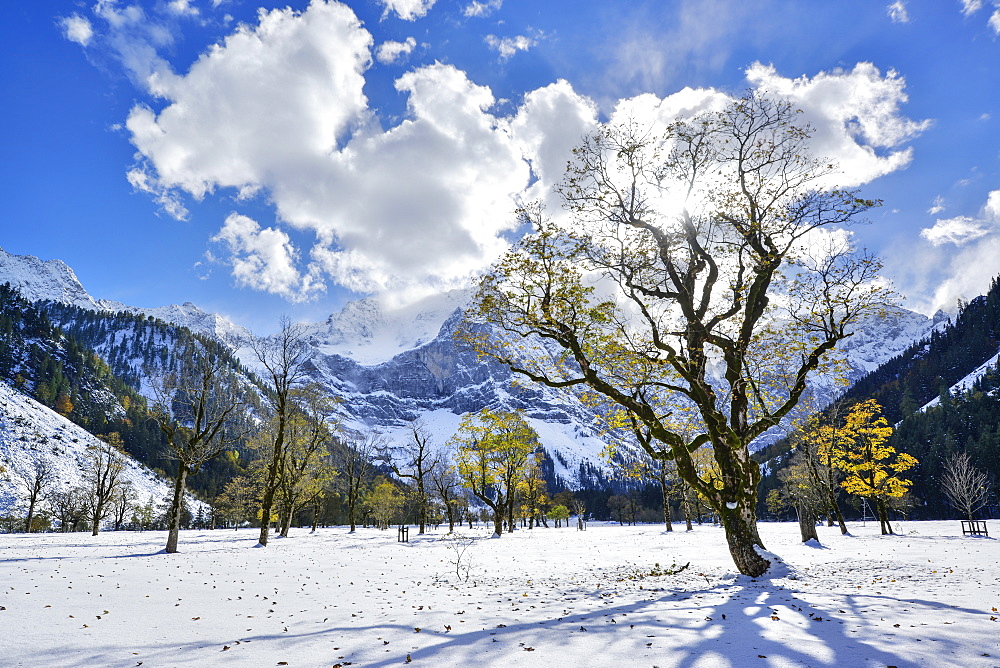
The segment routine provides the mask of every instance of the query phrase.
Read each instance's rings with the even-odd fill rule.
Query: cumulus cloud
[[[522,103],[505,116],[498,115],[493,92],[453,66],[439,63],[405,72],[394,84],[407,101],[406,117],[393,127],[381,127],[364,93],[365,75],[379,49],[352,11],[343,4],[314,0],[303,12],[281,9],[260,12],[257,25],[244,25],[202,55],[186,73],[173,73],[153,56],[146,59],[144,86],[157,103],[133,107],[125,125],[140,158],[127,177],[135,189],[147,193],[174,217],[187,216],[186,205],[225,189],[231,191],[238,206],[250,196],[274,208],[274,225],[267,227],[238,212],[229,216],[214,238],[239,285],[299,300],[316,296],[331,279],[348,289],[406,301],[440,290],[466,285],[469,278],[502,253],[515,223],[512,209],[521,199],[548,199],[557,211],[551,187],[561,179],[572,149],[597,123],[597,106],[563,80],[525,94]],[[821,151],[839,160],[856,184],[899,167],[909,158],[899,145],[924,127],[901,116],[903,81],[891,73],[883,77],[869,64],[852,70],[793,80],[781,78],[771,67],[755,66],[749,74],[754,84],[789,96],[816,126]],[[668,96],[642,95],[618,102],[612,118],[665,124],[681,116],[721,107],[729,97],[712,89],[684,89]],[[105,19],[138,29],[139,15],[108,4]],[[409,40],[384,52],[395,59],[414,43]]]
[[[266,184],[306,161],[322,161],[352,129],[366,120],[367,108],[363,73],[370,63],[371,37],[347,6],[318,2],[301,14],[285,8],[261,13],[259,27],[240,26],[236,32],[193,64],[187,75],[155,74],[149,78],[150,91],[171,103],[158,113],[146,106],[133,107],[126,122],[133,144],[155,167],[161,186],[183,189],[198,199],[218,186],[240,188],[250,184]]]
[[[246,216],[234,213],[228,216],[223,227],[212,240],[226,245],[231,255],[232,274],[238,285],[281,295],[292,301],[302,301],[323,288],[323,283],[317,282],[311,274],[302,275],[296,267],[298,253],[286,232],[273,228],[261,228],[257,222]]]
[[[490,0],[482,1],[474,0],[470,4],[465,7],[463,11],[464,16],[469,17],[485,17],[500,9],[502,5],[503,0]]]
[[[508,60],[519,51],[526,51],[537,44],[536,39],[522,35],[501,38],[489,33],[484,39],[488,46],[499,53],[499,58],[500,62]]]
[[[887,7],[887,13],[893,23],[908,23],[910,19],[905,3],[901,0],[896,0]]]
[[[945,203],[943,198],[939,195],[935,197],[931,207],[928,210],[928,214],[935,215],[944,211],[945,209]]]
[[[76,14],[61,19],[59,23],[62,28],[65,38],[86,47],[90,42],[94,34],[92,26],[89,20]]]
[[[434,4],[436,0],[379,0],[384,7],[383,18],[391,12],[396,14],[402,20],[412,21],[425,16]]]
[[[755,63],[747,71],[747,79],[756,87],[785,97],[802,110],[805,118],[814,128],[813,145],[817,154],[836,161],[841,173],[838,186],[856,186],[906,166],[912,158],[912,149],[900,147],[930,126],[930,121],[913,121],[902,114],[900,108],[908,99],[905,93],[905,80],[891,69],[884,76],[872,63],[859,63],[850,71],[838,70],[828,73],[822,72],[813,77],[786,78],[779,75],[772,66]]]
[[[416,46],[416,40],[412,36],[407,38],[402,42],[392,41],[390,40],[382,43],[378,48],[376,53],[376,57],[379,62],[383,64],[390,64],[402,60],[410,54]]]

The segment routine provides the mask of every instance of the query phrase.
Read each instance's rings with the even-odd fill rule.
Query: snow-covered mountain
[[[352,301],[321,323],[306,325],[307,342],[311,349],[310,374],[341,400],[342,419],[346,426],[375,428],[402,443],[408,424],[422,418],[441,444],[451,436],[463,414],[489,407],[523,410],[540,435],[554,467],[550,473],[572,486],[586,483],[588,477],[607,468],[600,454],[610,436],[602,432],[593,409],[571,391],[542,387],[514,377],[505,366],[478,357],[455,340],[454,333],[473,291],[461,290],[434,296],[403,308],[388,308],[375,298]],[[16,256],[0,251],[0,282],[8,281],[23,290],[28,298],[57,300],[94,310],[108,310],[144,313],[218,337],[238,332],[234,324],[189,304],[151,309],[139,309],[92,298],[80,284],[70,268],[58,260],[43,262],[34,257]],[[938,321],[899,307],[863,323],[845,345],[851,381],[860,378],[923,337],[927,336]],[[814,384],[815,406],[833,400],[845,387],[823,378]],[[254,360],[244,349],[241,359],[252,368]]]
[[[308,326],[309,343],[322,355],[337,355],[351,359],[361,365],[371,366],[387,362],[397,355],[424,345],[437,337],[443,324],[456,310],[465,306],[472,297],[473,290],[451,290],[400,308],[387,308],[375,297],[350,302],[323,322]]]
[[[445,440],[454,431],[461,415],[488,406],[524,410],[553,461],[553,473],[571,485],[581,484],[590,475],[607,469],[600,454],[610,436],[602,433],[595,411],[571,391],[540,386],[514,376],[504,365],[477,357],[475,353],[462,347],[453,336],[472,291],[457,291],[428,302],[425,310],[416,305],[404,311],[383,312],[374,299],[351,303],[311,330],[313,378],[342,397],[346,421],[353,426],[366,424],[404,439],[406,424],[420,418]],[[930,332],[947,318],[942,314],[933,319],[899,307],[860,323],[855,334],[844,343],[850,383],[861,378]],[[831,378],[820,377],[812,384],[813,406],[825,406],[847,388]],[[429,338],[428,330],[439,323],[436,334],[425,343],[392,355],[409,343]],[[760,447],[784,434],[777,429],[760,439]]]
[[[13,255],[0,248],[0,283],[8,282],[30,301],[46,300],[75,306],[94,311],[124,312],[151,316],[176,325],[186,327],[193,332],[205,334],[218,338],[245,338],[251,336],[250,331],[220,315],[204,311],[192,303],[149,308],[130,306],[117,301],[94,298],[87,292],[72,269],[62,261],[57,259],[45,261],[30,255]]]
[[[99,442],[97,438],[57,413],[0,381],[0,516],[9,514],[24,501],[26,491],[20,480],[29,480],[33,474],[36,461],[44,461],[52,471],[51,489],[57,492],[80,486],[83,481],[87,448]],[[166,499],[171,492],[170,484],[128,456],[123,477],[132,485],[132,498],[141,504],[153,499],[156,504]]]

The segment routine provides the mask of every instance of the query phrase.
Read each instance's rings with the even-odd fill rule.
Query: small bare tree
[[[395,453],[387,444],[379,454],[380,459],[387,463],[398,478],[412,480],[415,487],[419,516],[419,534],[424,534],[427,522],[429,501],[428,487],[431,475],[439,467],[441,459],[440,454],[432,448],[430,433],[422,423],[416,422],[410,425],[408,440],[401,450]]]
[[[154,390],[158,400],[151,414],[167,439],[170,456],[179,462],[168,519],[167,553],[176,553],[183,501],[188,476],[198,472],[201,466],[241,439],[245,434],[234,424],[245,404],[238,391],[235,380],[228,370],[228,361],[217,351],[206,349],[188,355],[182,362],[180,370],[164,375]]]
[[[259,544],[264,547],[268,543],[270,524],[283,461],[287,421],[295,410],[292,393],[306,378],[306,364],[309,358],[304,338],[305,330],[301,324],[294,324],[287,318],[281,318],[281,332],[265,339],[252,339],[251,344],[252,350],[264,372],[268,400],[276,423],[271,444],[270,461],[266,471],[261,506],[261,521]]]
[[[372,476],[374,459],[385,446],[385,442],[382,436],[373,431],[350,434],[338,440],[336,450],[337,468],[340,474],[338,481],[344,490],[351,533],[356,530],[359,502]]]
[[[32,532],[32,524],[38,504],[45,498],[47,491],[53,480],[54,472],[50,463],[46,459],[38,458],[29,471],[19,476],[17,480],[26,492],[28,507],[24,530],[26,534]]]
[[[92,536],[98,536],[101,522],[108,516],[114,500],[120,492],[126,460],[121,448],[123,444],[119,434],[114,432],[103,437],[87,448],[87,461],[84,473],[84,484],[88,497],[88,512],[91,522]]]
[[[134,509],[135,493],[132,481],[127,481],[120,487],[118,495],[114,498],[113,503],[112,515],[114,524],[114,530],[117,531],[121,530],[125,524],[129,510]]]
[[[74,487],[52,493],[50,499],[54,516],[58,519],[61,532],[77,531],[87,514],[88,504],[87,505],[88,491],[81,487]]]
[[[430,476],[431,486],[443,505],[449,524],[449,534],[454,533],[457,516],[463,506],[467,506],[468,500],[464,497],[461,482],[456,473],[454,467],[447,462],[447,455],[443,452],[439,452],[437,456],[441,464],[432,470]]]
[[[946,496],[953,506],[967,517],[970,521],[974,519],[975,513],[986,505],[990,491],[990,482],[986,473],[978,469],[972,464],[968,453],[960,452],[952,455],[945,464],[945,471],[941,481],[942,489]]]

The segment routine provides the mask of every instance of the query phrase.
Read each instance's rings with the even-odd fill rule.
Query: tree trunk
[[[816,515],[811,505],[805,504],[797,504],[795,509],[797,514],[802,542],[806,542],[810,540],[815,540],[819,542],[816,526]]]
[[[668,533],[673,531],[668,491],[664,478],[660,479],[661,492],[663,504],[663,516],[665,525],[665,529]]]
[[[165,551],[168,553],[176,553],[178,550],[177,546],[178,542],[181,516],[181,510],[188,472],[186,464],[179,463],[177,475],[175,481],[174,492],[168,517],[168,536]]]
[[[104,500],[98,500],[92,515],[92,536],[97,536],[99,533],[101,519],[103,518],[103,512]]]
[[[294,514],[294,507],[290,504],[284,515],[284,517],[281,523],[280,537],[284,537],[287,538],[289,534],[290,526],[292,522]]]
[[[425,527],[427,520],[427,509],[428,503],[427,496],[424,490],[422,478],[418,487],[418,493],[420,506],[418,535],[423,535],[425,532]]]
[[[725,532],[731,555],[739,572],[750,577],[757,577],[763,574],[770,565],[770,561],[759,555],[753,547],[757,546],[764,548],[758,533],[755,515],[748,499],[742,503],[731,509],[728,504],[722,504],[718,510]]]
[[[891,535],[893,532],[888,516],[887,509],[884,499],[880,497],[877,499],[876,504],[877,513],[879,517],[881,533],[883,535]]]
[[[261,506],[261,524],[259,538],[259,545],[267,546],[271,521],[271,515],[277,486],[279,470],[283,456],[283,447],[285,424],[284,407],[279,409],[278,420],[278,431],[276,436],[272,454],[272,459],[268,468],[268,474]]]
[[[25,522],[25,533],[31,533],[32,529],[31,528],[34,514],[34,510],[36,502],[36,498],[33,494],[29,500],[29,504],[26,521]]]
[[[835,516],[841,531],[842,535],[846,535],[848,531],[844,517],[835,494],[832,490],[828,490],[828,506],[829,504],[831,514]],[[832,527],[832,521],[830,525]]]

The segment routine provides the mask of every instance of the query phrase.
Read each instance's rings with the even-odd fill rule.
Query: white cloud
[[[415,69],[397,78],[396,89],[407,98],[407,117],[394,127],[380,128],[364,92],[365,74],[372,62],[373,39],[346,5],[316,0],[305,10],[261,11],[257,26],[245,25],[201,56],[183,75],[148,57],[144,85],[162,101],[157,108],[139,105],[131,110],[126,126],[140,159],[127,176],[135,189],[149,193],[169,214],[185,217],[184,202],[229,189],[238,205],[251,196],[274,208],[274,225],[266,228],[238,213],[229,216],[215,239],[229,253],[228,263],[238,284],[300,300],[319,293],[328,279],[355,291],[380,294],[402,301],[461,285],[501,253],[515,221],[511,213],[518,198],[552,198],[551,186],[561,179],[572,149],[596,124],[596,105],[563,80],[525,94],[523,103],[508,116],[496,116],[494,94],[451,65],[437,64]],[[857,183],[905,164],[895,147],[923,127],[901,117],[902,80],[862,65],[853,70],[791,81],[758,65],[751,80],[788,94],[817,126],[822,150],[857,169],[850,173]],[[666,123],[679,116],[719,107],[729,98],[713,89],[684,89],[663,99],[650,94],[620,101],[613,115]],[[137,16],[108,4],[106,19],[137,30]]]
[[[136,148],[155,166],[159,182],[167,188],[181,188],[198,199],[218,186],[239,188],[249,184],[268,184],[305,161],[322,161],[350,131],[367,120],[367,101],[362,90],[364,83],[363,73],[370,61],[371,36],[362,28],[353,13],[344,5],[315,2],[301,14],[285,8],[261,13],[259,27],[243,26],[195,62],[187,75],[155,74],[149,78],[150,90],[171,103],[159,113],[140,105],[131,110],[126,125]]]
[[[1000,9],[996,9],[991,15],[989,21],[988,19],[988,24],[993,30],[997,35],[1000,35]]]
[[[188,220],[189,212],[183,203],[178,193],[162,185],[159,180],[147,164],[140,163],[127,172],[126,177],[135,190],[146,193],[169,215],[178,220]]]
[[[538,43],[535,39],[522,35],[501,38],[489,33],[484,39],[488,46],[499,53],[499,57],[500,61],[505,61],[509,59],[519,51],[527,51]]]
[[[963,9],[962,10],[964,15],[969,15],[978,11],[982,6],[982,0],[962,0]]]
[[[248,217],[234,213],[228,216],[223,227],[212,240],[226,245],[231,255],[229,262],[232,267],[232,273],[238,285],[281,295],[291,301],[301,301],[310,297],[316,292],[323,289],[323,285],[315,280],[312,274],[301,274],[296,268],[298,253],[285,232],[274,228],[261,228],[257,222]]]
[[[195,7],[191,6],[190,0],[169,0],[171,1],[167,4],[168,10],[175,14],[183,16],[197,16],[201,12]]]
[[[584,136],[597,127],[597,108],[593,102],[575,92],[570,84],[563,79],[548,86],[532,91],[525,96],[524,103],[510,123],[510,131],[522,154],[530,163],[533,175],[537,180],[529,192],[524,193],[527,199],[547,200],[550,211],[558,211],[559,203],[550,187],[562,179],[568,158]]]
[[[934,226],[930,228],[926,228],[921,231],[920,236],[936,246],[949,243],[959,246],[963,246],[969,242],[982,237],[990,232],[984,221],[965,216],[959,216],[954,218],[937,220]]]
[[[928,210],[928,214],[935,215],[944,211],[945,209],[945,203],[943,198],[939,195],[934,198],[932,206]]]
[[[804,119],[814,126],[813,145],[817,154],[835,160],[841,172],[839,186],[856,186],[906,166],[912,158],[912,149],[899,147],[929,127],[931,121],[912,121],[900,113],[900,106],[908,100],[904,90],[906,81],[892,70],[884,75],[871,63],[859,63],[851,71],[837,70],[830,73],[822,72],[811,78],[791,79],[779,76],[773,67],[756,63],[747,69],[747,79],[757,88],[784,96],[803,111]]]
[[[984,215],[992,222],[1000,226],[1000,190],[994,190],[989,193],[986,205],[984,207]]]
[[[1000,189],[990,192],[978,217],[961,216],[945,220],[938,220],[933,227],[922,230],[921,237],[932,245],[910,251],[908,257],[896,259],[917,270],[910,279],[915,285],[914,293],[928,292],[933,294],[925,303],[915,305],[929,313],[942,309],[953,309],[957,299],[968,300],[986,292],[998,272],[997,259],[1000,255]],[[927,286],[925,274],[932,270],[931,284]]]
[[[887,7],[887,13],[893,23],[908,23],[910,19],[905,3],[901,0],[896,0]]]
[[[376,57],[379,62],[383,64],[390,64],[401,60],[408,56],[413,51],[416,46],[416,40],[412,36],[406,38],[405,42],[389,41],[383,42],[377,49]]]
[[[61,19],[59,23],[63,29],[63,33],[66,39],[70,40],[83,46],[87,46],[91,41],[94,34],[92,26],[89,20],[76,14]]]
[[[968,245],[946,259],[947,277],[939,283],[932,296],[929,312],[933,312],[939,309],[952,309],[958,299],[969,300],[986,292],[998,272],[997,259],[1000,255],[1000,235],[992,234],[975,243]]]
[[[682,0],[668,3],[621,3],[627,9],[615,30],[607,32],[603,43],[597,47],[607,53],[610,63],[604,70],[600,84],[602,89],[615,92],[619,96],[634,95],[637,91],[673,90],[692,78],[704,79],[729,66],[732,49],[745,37],[747,25],[758,24],[761,8],[759,3],[724,0]],[[633,4],[655,4],[667,9],[648,10],[638,7],[633,9]],[[672,15],[668,25],[656,15],[663,11]],[[773,25],[757,25],[757,30],[771,32]]]
[[[391,12],[393,12],[402,20],[412,21],[425,16],[435,3],[436,0],[379,0],[384,6],[383,18]]]
[[[1000,0],[992,0],[991,4],[993,5],[994,9],[987,22],[989,26],[995,34],[1000,35]],[[969,16],[979,11],[984,5],[983,0],[962,0],[962,14]]]
[[[503,0],[488,0],[484,1],[473,0],[470,4],[465,7],[463,11],[464,16],[469,17],[485,17],[500,9],[502,5]]]

